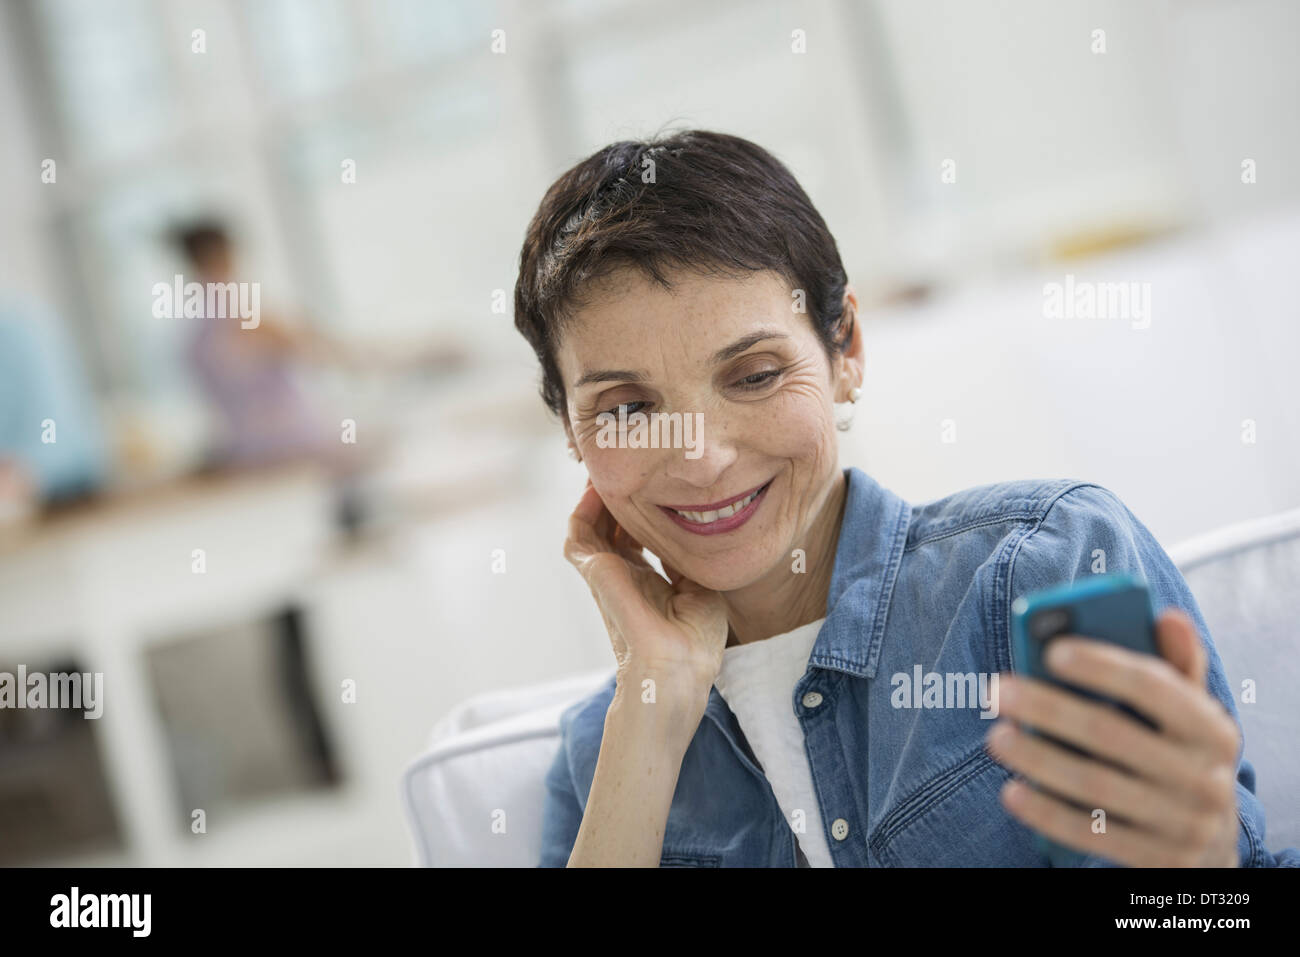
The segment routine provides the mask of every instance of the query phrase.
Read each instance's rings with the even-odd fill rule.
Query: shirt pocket
[[[1033,834],[1000,805],[999,791],[1011,773],[991,759],[982,746],[956,767],[928,781],[886,817],[871,842],[873,854],[886,866],[919,867],[980,867],[1043,866],[1033,845]]]
[[[721,855],[693,849],[678,849],[666,847],[661,851],[660,867],[721,867]]]

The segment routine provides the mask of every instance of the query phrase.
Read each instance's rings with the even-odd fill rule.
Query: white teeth
[[[717,510],[704,512],[684,511],[675,511],[693,523],[708,524],[723,518],[729,518],[742,510],[755,499],[759,492],[755,491],[742,500]]]

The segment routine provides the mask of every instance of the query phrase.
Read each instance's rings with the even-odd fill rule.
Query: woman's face
[[[706,588],[729,592],[753,584],[779,567],[788,572],[794,548],[809,548],[808,535],[827,500],[839,470],[833,404],[860,382],[860,340],[856,334],[847,355],[829,359],[806,314],[794,311],[791,288],[774,272],[756,272],[735,280],[676,272],[670,293],[632,269],[624,269],[587,291],[589,301],[565,328],[556,354],[568,402],[566,429],[587,468],[593,485],[618,523],[664,561]],[[600,412],[619,414],[621,408],[635,426],[634,413],[679,413],[701,427],[699,434],[673,430],[678,447],[629,447],[632,429],[601,424]]]

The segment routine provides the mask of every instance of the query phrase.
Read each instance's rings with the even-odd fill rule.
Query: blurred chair
[[[1300,818],[1295,797],[1300,790],[1300,706],[1292,689],[1300,685],[1300,592],[1292,584],[1300,578],[1300,508],[1255,521],[1233,525],[1168,549],[1195,595],[1223,661],[1228,683],[1237,695],[1248,757],[1257,772],[1257,792],[1265,812],[1269,850],[1300,846]],[[407,814],[420,866],[537,866],[541,851],[541,818],[545,776],[559,744],[559,717],[566,707],[596,691],[613,673],[613,668],[522,689],[475,696],[456,708],[432,729],[429,750],[406,769],[402,782]],[[490,825],[495,809],[509,809],[508,832],[494,835]],[[1243,679],[1253,679],[1258,687],[1257,703],[1240,704]]]
[[[48,503],[74,499],[99,490],[107,480],[110,457],[107,440],[90,384],[75,348],[59,317],[50,309],[35,302],[10,300],[0,302],[0,458],[13,457],[31,474],[39,499]]]

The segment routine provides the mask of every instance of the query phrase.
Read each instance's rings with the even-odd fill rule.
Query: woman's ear
[[[843,344],[843,349],[836,359],[837,376],[836,385],[836,401],[849,401],[849,391],[862,385],[864,370],[864,343],[858,313],[858,301],[853,286],[847,286],[844,297],[840,325],[840,340]]]
[[[580,452],[578,451],[576,442],[574,438],[570,423],[566,416],[563,424],[566,440],[568,455],[576,461],[581,462],[582,460]]]

